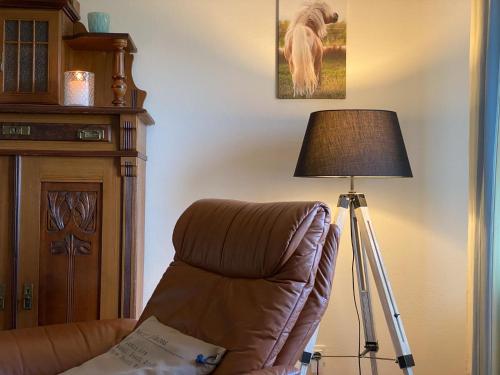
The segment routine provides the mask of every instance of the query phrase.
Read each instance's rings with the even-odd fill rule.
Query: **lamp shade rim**
[[[357,175],[353,176],[347,175],[304,175],[294,174],[293,177],[300,178],[352,178],[350,177],[357,178],[414,178],[413,174],[407,175]]]
[[[348,108],[344,109],[340,109],[322,110],[314,111],[310,113],[311,115],[320,113],[331,112],[383,112],[397,114],[396,111],[383,109],[371,109],[365,108],[357,109],[351,108]]]

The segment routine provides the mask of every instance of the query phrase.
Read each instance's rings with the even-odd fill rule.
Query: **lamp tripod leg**
[[[370,362],[372,375],[378,375],[378,370],[377,361],[375,357],[379,348],[376,336],[375,326],[372,307],[370,291],[366,253],[362,245],[360,236],[359,227],[355,211],[354,203],[351,199],[349,205],[350,218],[351,240],[352,247],[356,268],[360,307],[364,332],[365,343],[364,350],[360,355],[362,357],[369,353],[370,357]]]
[[[376,240],[373,226],[370,218],[366,201],[363,194],[351,194],[351,202],[354,210],[354,214],[365,253],[368,258],[380,299],[383,310],[397,357],[399,365],[405,375],[413,375],[413,370],[412,368],[415,364],[404,329],[401,316],[397,308],[395,298],[392,291],[388,276],[383,263],[380,249]]]
[[[372,375],[378,375],[376,356],[378,348],[373,317],[367,266],[369,262],[397,357],[397,361],[404,375],[413,375],[414,360],[405,334],[402,320],[398,311],[386,271],[382,261],[381,253],[376,240],[373,226],[369,216],[368,209],[364,195],[350,192],[352,193],[341,195],[338,202],[337,211],[333,221],[342,231],[348,209],[349,210],[351,229],[351,240],[355,259],[363,327],[365,336],[365,348],[362,357],[369,353]],[[305,375],[309,366],[312,349],[316,342],[316,335],[314,335],[309,344],[310,353],[304,351],[304,355],[309,354],[308,361],[302,361],[301,375]]]

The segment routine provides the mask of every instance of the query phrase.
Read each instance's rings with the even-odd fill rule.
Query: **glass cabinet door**
[[[0,94],[0,102],[17,103],[58,103],[58,77],[59,55],[57,39],[58,33],[58,12],[43,12],[39,11],[28,13],[24,10],[5,11],[0,17],[2,42],[2,68],[1,76],[2,90]]]

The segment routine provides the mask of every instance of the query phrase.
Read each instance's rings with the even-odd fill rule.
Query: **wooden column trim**
[[[137,181],[137,162],[136,158],[129,158],[123,157],[121,161],[122,189],[122,244],[121,248],[122,258],[122,278],[121,283],[122,287],[121,294],[121,316],[124,318],[136,318],[135,276],[136,238],[136,209],[137,191],[136,187]]]
[[[137,150],[137,117],[135,116],[122,115],[120,118],[120,150],[124,151]]]
[[[127,88],[125,70],[125,49],[128,43],[127,39],[117,39],[113,41],[113,47],[115,48],[114,55],[114,69],[112,89],[113,89],[114,97],[113,104],[116,106],[126,106],[125,93],[126,95]]]
[[[121,160],[121,173],[122,177],[137,177],[137,171],[138,159],[135,157],[122,157]]]

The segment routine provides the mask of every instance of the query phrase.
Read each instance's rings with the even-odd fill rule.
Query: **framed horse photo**
[[[346,0],[278,0],[277,48],[277,97],[283,99],[346,99]]]

